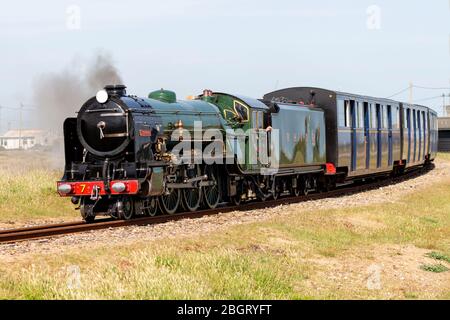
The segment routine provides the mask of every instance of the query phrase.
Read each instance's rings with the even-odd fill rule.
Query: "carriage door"
[[[427,152],[428,138],[428,130],[426,118],[426,115],[424,111],[422,111],[422,115],[423,133],[423,157],[427,156]]]
[[[392,110],[391,105],[387,105],[387,109],[388,129],[388,166],[391,166],[393,161],[393,154],[392,156],[393,150],[393,146],[392,123]]]
[[[363,105],[364,111],[364,136],[365,142],[366,162],[366,169],[369,169],[370,165],[370,156],[371,158],[370,152],[371,146],[370,131],[369,133],[370,127],[370,115],[369,104],[365,101]]]
[[[357,116],[357,112],[355,106],[355,101],[350,99],[349,103],[350,103],[351,125],[351,171],[355,171],[357,167]]]
[[[412,127],[413,131],[413,149],[414,147],[413,154],[413,162],[416,162],[416,152],[417,134],[417,128],[416,111],[414,110],[412,110],[413,118],[413,123]]]
[[[376,104],[376,112],[377,132],[377,168],[381,168],[382,150],[382,136],[381,132],[382,126],[382,116],[381,112],[382,112],[380,104]]]
[[[418,109],[417,114],[417,119],[418,143],[418,155],[417,160],[419,160],[421,159],[422,141],[422,132],[421,121],[420,112]]]
[[[407,162],[410,163],[411,147],[411,111],[408,107],[406,110],[406,122],[408,131],[407,134],[408,139],[407,158]]]

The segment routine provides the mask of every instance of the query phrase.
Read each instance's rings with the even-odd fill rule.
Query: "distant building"
[[[0,149],[3,148],[9,150],[16,150],[21,149],[26,150],[37,147],[41,147],[50,146],[54,144],[58,137],[54,134],[49,131],[43,130],[33,129],[31,130],[10,130],[6,132],[3,136],[0,136]]]
[[[438,118],[438,151],[445,152],[450,152],[450,117],[442,117]],[[450,106],[447,106],[449,109],[450,112]]]
[[[446,105],[448,106],[445,106],[444,111],[445,112],[444,117],[450,117],[450,105]]]

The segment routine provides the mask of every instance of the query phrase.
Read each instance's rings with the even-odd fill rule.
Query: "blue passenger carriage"
[[[304,103],[317,105],[325,111],[326,117],[327,162],[335,164],[337,172],[342,178],[353,179],[369,176],[390,174],[392,172],[402,171],[407,168],[423,164],[427,161],[433,160],[436,154],[433,149],[436,144],[433,132],[429,130],[435,126],[435,113],[426,107],[415,105],[408,105],[390,99],[378,98],[309,87],[297,87],[279,90],[264,95],[264,100],[287,101],[297,103]]]

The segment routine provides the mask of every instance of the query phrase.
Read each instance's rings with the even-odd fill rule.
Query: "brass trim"
[[[237,104],[238,104],[246,109],[247,113],[247,120],[242,120],[241,123],[246,123],[250,122],[250,111],[249,107],[237,100],[233,100],[233,108],[237,115],[239,115],[239,112],[237,112],[236,105]]]

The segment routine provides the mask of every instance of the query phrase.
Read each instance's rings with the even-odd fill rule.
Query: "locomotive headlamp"
[[[175,128],[180,129],[184,128],[183,127],[183,123],[181,119],[179,119],[175,125]]]
[[[117,182],[115,183],[110,187],[114,190],[113,191],[118,193],[122,192],[126,190],[126,186],[125,183],[121,182]]]
[[[108,95],[107,91],[103,89],[103,90],[98,91],[96,95],[96,98],[97,102],[101,103],[101,104],[105,103],[108,99]]]
[[[71,192],[72,190],[72,186],[69,184],[61,184],[59,185],[58,185],[57,189],[60,194],[67,194]]]

